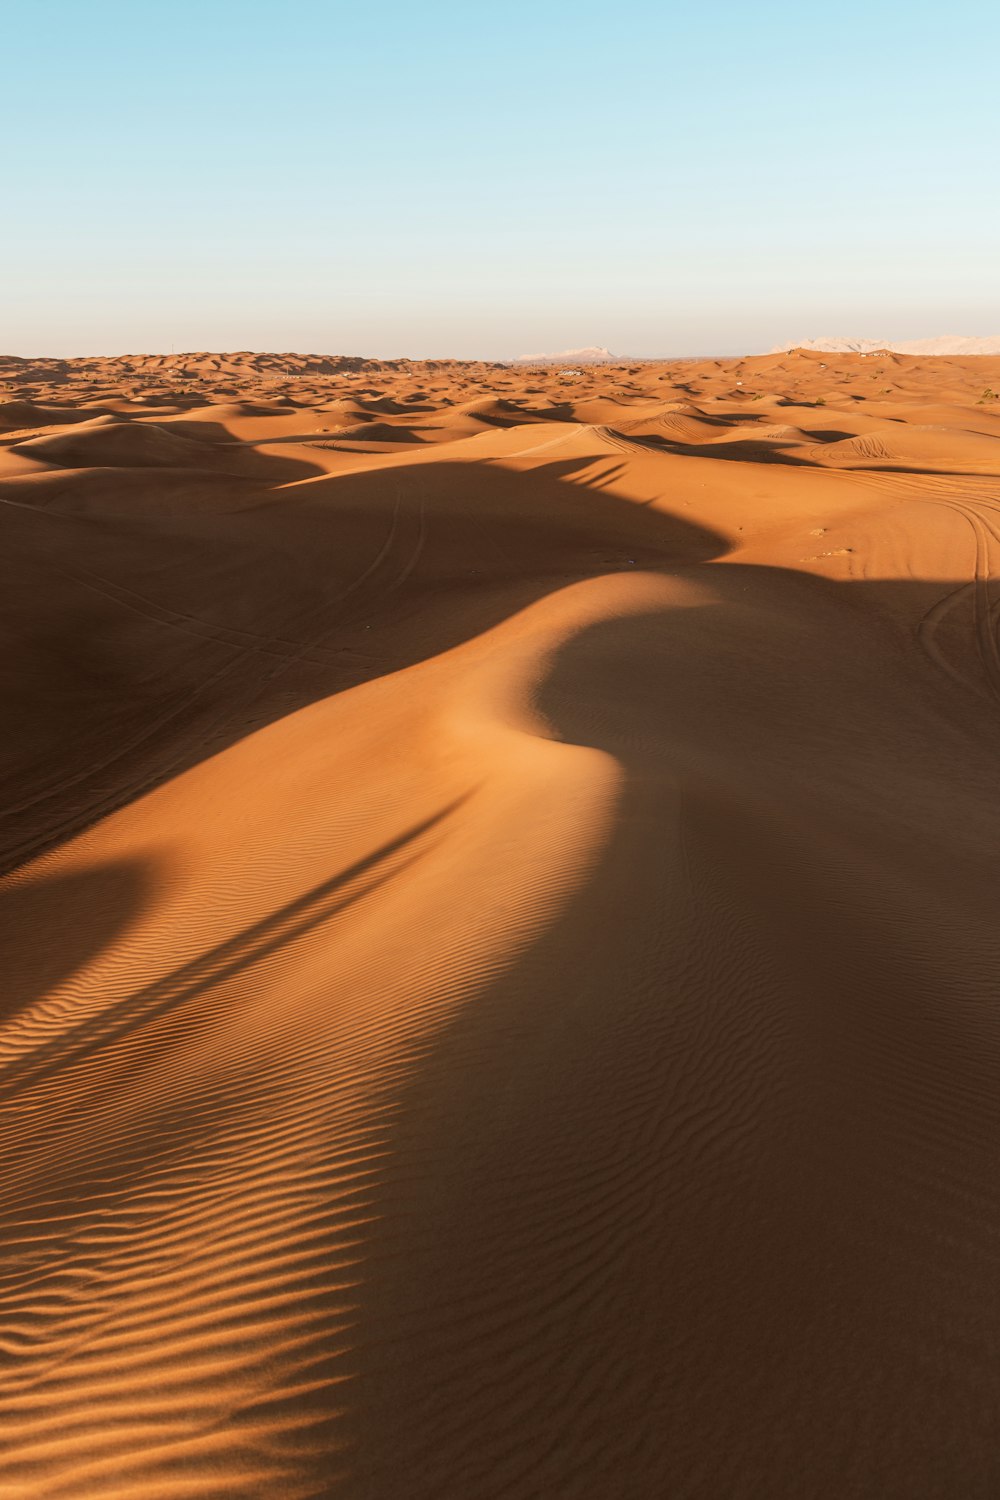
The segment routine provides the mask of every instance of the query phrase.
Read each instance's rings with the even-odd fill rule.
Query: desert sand
[[[994,1500],[1000,1492],[1000,644],[1000,360],[792,353],[740,360],[557,368],[239,354],[0,362],[4,772],[0,914],[5,957],[0,1060],[3,1500],[165,1500],[342,1496],[358,1500]]]

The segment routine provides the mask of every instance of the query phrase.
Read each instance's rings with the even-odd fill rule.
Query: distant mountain
[[[787,352],[797,348],[817,352],[845,352],[868,353],[883,351],[911,355],[937,355],[956,356],[979,355],[1000,355],[1000,337],[971,337],[946,335],[928,339],[899,342],[855,338],[829,337],[798,341],[778,346],[771,353]]]
[[[593,346],[554,353],[540,354],[519,357],[511,362],[518,364],[546,364],[569,365],[592,364],[617,361],[618,356],[612,355],[608,348]]]

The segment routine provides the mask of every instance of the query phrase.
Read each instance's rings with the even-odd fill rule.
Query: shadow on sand
[[[967,664],[980,693],[927,666],[900,625],[951,584],[837,584],[765,567],[700,567],[721,550],[716,536],[571,483],[572,464],[526,474],[474,466],[394,471],[394,492],[368,478],[323,483],[294,510],[294,547],[330,563],[328,588],[311,579],[301,642],[277,611],[291,575],[266,583],[285,510],[281,497],[239,537],[238,575],[268,602],[257,645],[215,634],[201,645],[226,650],[200,740],[183,714],[168,722],[169,754],[124,757],[101,794],[101,812],[273,716],[452,646],[564,582],[629,566],[698,572],[714,593],[705,608],[662,610],[587,628],[560,651],[537,698],[557,738],[605,750],[624,766],[624,787],[601,859],[535,943],[443,1028],[400,1086],[391,1114],[392,1176],[374,1189],[348,1396],[338,1386],[329,1452],[350,1428],[353,1500],[680,1497],[991,1499],[996,1494],[1000,1243],[1000,1032],[996,1012],[1000,752],[996,748],[996,685],[970,631]],[[128,1001],[39,1060],[46,1077],[313,930],[395,871],[413,839],[448,829],[449,810]],[[122,868],[97,875],[106,925],[60,940],[67,969],[129,922],[143,901],[141,874]],[[70,808],[54,794],[37,838],[56,838],[98,814],[93,803]],[[12,898],[72,915],[75,888],[57,884]],[[336,576],[335,536],[375,562],[348,582]],[[320,1450],[308,1478],[322,1494],[332,1459]],[[41,759],[70,756],[55,727]],[[232,545],[232,532],[207,529],[197,544]],[[368,622],[383,631],[363,654],[356,642]],[[212,618],[203,597],[188,618]]]

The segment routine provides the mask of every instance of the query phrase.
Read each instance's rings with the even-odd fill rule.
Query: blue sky
[[[259,348],[388,355],[498,357],[598,343],[631,354],[744,352],[829,332],[891,338],[1000,333],[1000,7],[977,0],[820,4],[583,0],[411,0],[374,5],[371,0],[170,0],[0,0],[4,42],[0,260],[0,351],[25,354]]]

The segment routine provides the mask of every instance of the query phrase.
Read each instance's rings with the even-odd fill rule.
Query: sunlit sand
[[[983,1497],[997,1492],[998,1052],[1000,697],[1000,360],[791,353],[750,359],[560,368],[244,355],[0,362],[4,742],[2,1068],[2,1495],[27,1500],[344,1496],[354,1500],[734,1500],[738,1497]]]

